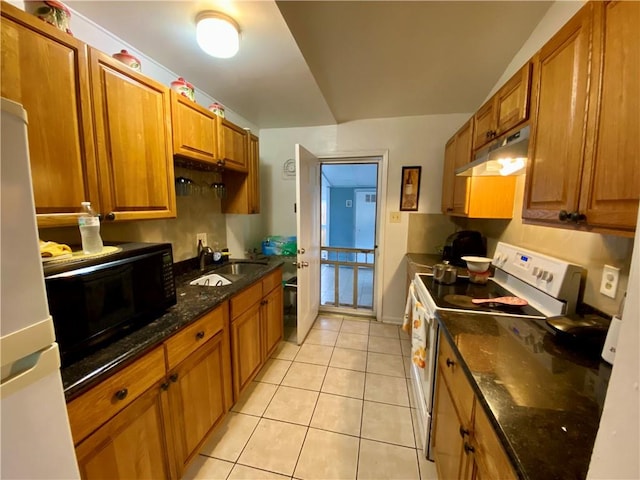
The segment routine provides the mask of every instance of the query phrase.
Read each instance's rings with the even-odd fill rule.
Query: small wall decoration
[[[296,176],[296,164],[294,159],[287,159],[283,164],[282,175],[283,179],[288,180],[295,180]]]
[[[402,177],[400,201],[400,211],[417,211],[418,209],[420,182],[421,168],[420,166],[414,166],[410,167],[402,167]]]

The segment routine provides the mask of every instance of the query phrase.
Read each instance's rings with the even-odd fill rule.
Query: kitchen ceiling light
[[[239,25],[230,17],[221,13],[212,11],[200,12],[196,18],[196,36],[198,44],[203,51],[212,56],[220,58],[228,58],[232,57],[238,52],[239,46]]]

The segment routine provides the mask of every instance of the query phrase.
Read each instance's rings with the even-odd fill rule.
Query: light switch
[[[390,223],[401,223],[401,213],[399,212],[390,212]]]

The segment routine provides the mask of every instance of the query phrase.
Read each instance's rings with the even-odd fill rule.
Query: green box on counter
[[[268,236],[262,243],[262,253],[265,255],[271,255],[294,256],[297,252],[297,247],[296,236]]]

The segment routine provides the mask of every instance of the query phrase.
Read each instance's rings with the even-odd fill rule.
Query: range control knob
[[[542,280],[546,282],[550,282],[553,278],[553,276],[552,272],[546,271],[544,271],[542,275]]]
[[[497,266],[501,266],[504,262],[505,258],[504,257],[501,253],[498,253],[495,257],[493,261],[493,264]]]
[[[534,267],[532,271],[532,275],[536,276],[537,278],[541,278],[540,277],[542,273],[539,267]]]

